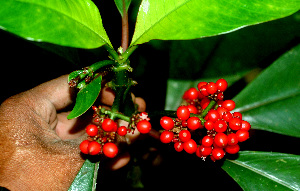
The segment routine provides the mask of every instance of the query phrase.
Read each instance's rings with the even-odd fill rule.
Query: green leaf
[[[233,99],[236,103],[236,111],[242,112],[243,118],[251,124],[253,129],[259,129],[291,136],[300,137],[300,123],[299,119],[300,113],[299,107],[300,103],[300,79],[299,75],[300,61],[300,45],[299,45],[288,52],[281,57],[270,66],[250,84]]]
[[[241,186],[243,190],[248,191],[259,190],[269,191],[277,190],[275,191],[284,190],[282,191],[291,190],[299,190],[300,188],[299,179],[300,181],[300,156],[298,155],[287,154],[271,152],[245,151],[240,151],[238,159],[234,160],[226,160],[221,168],[224,170]]]
[[[131,0],[114,0],[118,10],[119,10],[120,13],[123,18],[124,7],[125,5],[125,11],[127,12],[131,2]]]
[[[200,81],[211,82],[216,82],[218,79],[223,78],[227,81],[229,86],[243,77],[248,71],[244,71],[230,76],[226,76],[215,78],[211,78],[192,80],[183,80],[169,79],[167,82],[167,91],[165,109],[168,110],[176,110],[178,106],[182,103],[182,99],[181,99],[185,91],[192,87],[197,87],[197,85]]]
[[[98,175],[99,162],[93,163],[89,160],[87,159],[84,163],[74,180],[68,191],[95,191],[96,189],[97,173]]]
[[[0,0],[0,28],[15,34],[29,40],[41,42],[47,42],[60,45],[81,48],[96,48],[108,43],[112,47],[108,37],[102,24],[102,20],[98,9],[94,3],[90,0],[67,0],[63,1],[57,0],[42,0],[44,1],[36,0]]]
[[[81,90],[78,92],[75,105],[73,109],[67,118],[70,119],[76,118],[84,113],[93,105],[97,98],[101,90],[102,75],[101,77],[101,75],[97,77],[85,87]]]
[[[262,1],[244,0],[227,1],[221,0],[167,0],[163,1],[159,0],[143,0],[140,6],[134,35],[130,46],[144,43],[154,39],[169,40],[185,40],[217,35],[231,32],[246,26],[255,24],[284,17],[292,14],[299,10],[300,6],[299,0],[266,0]]]

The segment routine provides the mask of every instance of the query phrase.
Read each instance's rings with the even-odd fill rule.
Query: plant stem
[[[128,13],[126,9],[126,5],[125,0],[123,0],[123,8],[122,25],[122,32],[121,47],[123,48],[123,52],[125,52],[127,50],[129,42],[129,26],[128,17]]]
[[[109,115],[112,120],[113,118],[113,120],[117,118],[121,119],[125,121],[130,122],[131,119],[129,119],[131,118],[120,113],[109,110],[104,109],[106,108],[101,108],[101,113],[103,113]]]

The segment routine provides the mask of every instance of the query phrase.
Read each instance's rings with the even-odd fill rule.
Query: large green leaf
[[[97,77],[85,87],[78,92],[75,105],[73,109],[67,118],[70,119],[75,118],[83,114],[84,113],[93,105],[97,98],[101,90],[101,88],[102,76],[100,75],[101,76]]]
[[[127,12],[131,2],[131,0],[114,0],[117,8],[119,11],[122,17],[123,17],[124,13],[125,10]]]
[[[66,46],[81,48],[96,48],[106,44],[112,46],[102,24],[102,20],[98,9],[94,3],[90,0],[42,0],[0,0],[0,28],[32,41],[45,42]]]
[[[298,46],[291,50],[281,57],[270,66],[250,84],[233,99],[236,103],[236,107],[235,111],[243,112],[243,119],[249,121],[254,129],[260,129],[283,134],[291,136],[300,137],[300,123],[299,119],[300,113],[299,107],[300,103],[300,78],[299,74],[300,62],[300,44]]]
[[[235,160],[226,160],[222,167],[245,191],[262,190],[266,191],[281,190],[285,191],[290,190],[300,190],[300,156],[298,155],[287,154],[271,152],[245,151],[243,152],[239,152],[239,157]]]
[[[236,0],[232,1],[216,0],[150,0],[143,0],[139,9],[135,31],[131,45],[141,44],[149,41],[153,39],[169,40],[192,39],[222,34],[227,33],[242,28],[246,26],[255,24],[284,17],[292,14],[299,10],[300,6],[300,0],[266,0],[262,1],[256,0]]]
[[[96,189],[97,177],[99,165],[99,162],[94,163],[87,159],[84,163],[74,180],[68,191],[95,191]]]

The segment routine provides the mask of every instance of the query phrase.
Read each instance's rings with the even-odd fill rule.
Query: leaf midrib
[[[281,181],[277,178],[274,176],[270,176],[269,174],[265,173],[260,170],[246,164],[245,164],[242,162],[237,161],[233,160],[228,160],[226,161],[231,162],[237,165],[247,169],[256,173],[273,181],[281,185],[283,185],[283,186],[293,190],[297,190],[297,189],[291,186],[287,183],[285,181]]]

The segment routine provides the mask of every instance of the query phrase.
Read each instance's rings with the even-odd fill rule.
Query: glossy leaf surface
[[[242,112],[243,118],[251,124],[253,129],[260,129],[291,136],[300,137],[300,123],[299,119],[300,113],[299,107],[300,103],[300,78],[299,74],[300,62],[300,45],[297,46],[285,54],[276,61],[263,72],[250,84],[233,99],[236,103],[236,111]]]
[[[141,44],[154,39],[169,40],[177,40],[192,39],[217,35],[230,32],[247,26],[287,16],[299,10],[300,6],[300,2],[297,0],[267,0],[263,1],[243,0],[228,1],[220,0],[165,0],[143,0],[139,9],[135,32],[132,40],[131,45]]]
[[[70,119],[75,118],[83,114],[84,113],[93,105],[97,98],[101,90],[101,88],[102,76],[98,76],[100,77],[97,77],[85,87],[81,90],[78,92],[75,105],[73,109],[67,118]]]
[[[87,159],[84,163],[74,180],[68,191],[94,191],[96,190],[96,186],[97,176],[99,166],[99,162],[95,163],[94,163]]]
[[[36,0],[0,0],[0,28],[15,34],[29,40],[41,42],[47,42],[60,45],[81,48],[96,48],[106,44],[112,46],[106,33],[102,25],[102,20],[98,9],[94,3],[90,0],[67,0],[63,1],[59,0],[42,0],[44,1]]]
[[[287,154],[272,152],[245,151],[244,151],[240,151],[238,159],[234,160],[225,160],[225,161],[222,167],[245,191],[260,190],[285,190],[299,190],[300,188],[299,179],[300,181],[300,156],[298,155]]]

